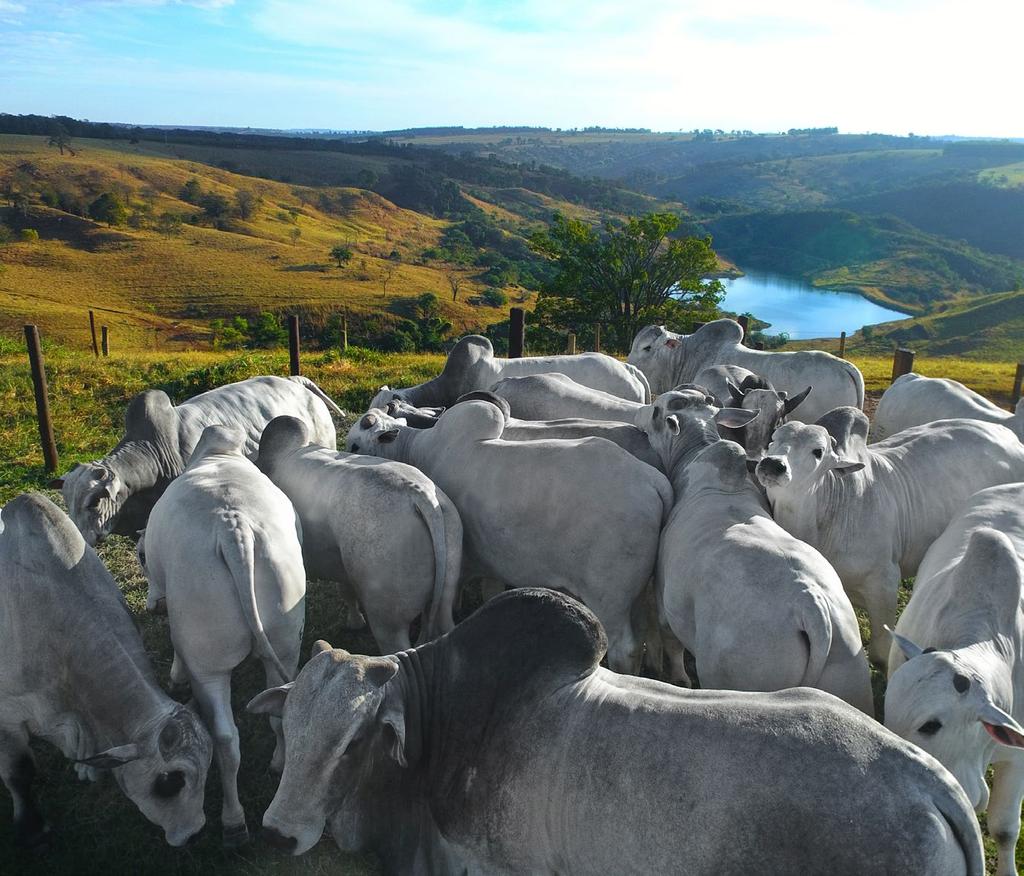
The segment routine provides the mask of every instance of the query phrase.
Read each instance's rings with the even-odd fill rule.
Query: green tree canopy
[[[550,229],[531,236],[531,247],[554,263],[555,274],[544,286],[537,316],[570,328],[600,321],[605,325],[604,345],[622,350],[627,350],[636,332],[645,325],[656,322],[680,326],[694,312],[713,317],[723,293],[719,280],[705,279],[719,267],[709,238],[670,238],[680,219],[672,213],[652,213],[628,220],[621,228],[609,223],[599,230],[579,220],[556,214]]]
[[[105,192],[89,204],[89,216],[97,222],[104,222],[110,225],[123,225],[127,219],[127,210],[125,206],[115,193]]]
[[[352,259],[354,254],[351,248],[343,244],[338,244],[330,250],[330,256],[337,261],[338,267],[341,268]]]

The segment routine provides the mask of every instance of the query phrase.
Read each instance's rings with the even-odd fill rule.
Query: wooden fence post
[[[576,337],[575,333],[570,332],[568,335],[568,354],[572,355],[576,355]]]
[[[1016,367],[1011,400],[1011,408],[1015,407],[1021,396],[1022,388],[1022,382],[1024,382],[1024,363],[1018,363]]]
[[[594,323],[594,352],[601,352],[601,327],[600,323]]]
[[[914,362],[915,351],[904,348],[897,348],[894,353],[892,375],[891,379],[893,382],[899,377],[912,371]]]
[[[290,374],[296,376],[301,374],[299,355],[299,321],[297,315],[289,315],[287,319],[288,327],[289,349],[289,360]]]
[[[842,331],[840,337],[838,354],[839,358],[845,358],[846,338],[847,336],[845,331]]]
[[[742,330],[741,343],[744,343],[749,329],[749,318],[745,315],[741,315],[736,319]]]
[[[344,313],[342,317],[341,338],[341,346],[342,352],[346,352],[348,348],[348,336],[347,313]]]
[[[109,330],[107,325],[101,325],[101,348],[103,357],[109,357]]]
[[[525,347],[525,312],[523,308],[513,307],[510,310],[510,317],[508,337],[509,358],[519,358],[523,356]]]
[[[48,391],[44,363],[37,326],[33,324],[25,324],[24,329],[33,383],[39,431],[46,470],[54,473],[58,467],[58,457],[48,403]]]
[[[94,354],[94,357],[98,359],[100,354],[97,340],[95,320],[94,312],[90,308],[89,313],[89,318],[91,341]]]

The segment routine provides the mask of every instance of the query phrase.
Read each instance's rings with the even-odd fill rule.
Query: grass
[[[9,803],[0,799],[0,853],[4,871],[31,874],[140,872],[160,874],[344,874],[350,876],[379,873],[378,863],[372,856],[342,854],[328,838],[300,859],[281,856],[258,841],[235,853],[220,847],[220,789],[215,769],[211,770],[206,799],[208,826],[197,844],[181,851],[167,848],[158,829],[150,825],[112,782],[79,785],[68,762],[47,745],[36,745],[41,775],[36,787],[41,805],[56,829],[52,845],[43,855],[12,852]],[[124,407],[131,397],[146,386],[164,388],[175,401],[249,375],[288,372],[285,351],[238,354],[203,352],[116,353],[103,361],[53,342],[45,346],[53,417],[63,472],[74,463],[102,456],[120,437]],[[43,488],[49,478],[42,465],[28,368],[22,343],[0,335],[0,503],[26,490],[40,490],[60,504],[60,494]],[[380,384],[407,385],[435,375],[444,361],[437,355],[388,355],[354,349],[346,357],[333,353],[304,355],[302,372],[316,381],[353,416],[363,411]],[[234,673],[233,705],[241,736],[242,764],[238,786],[252,832],[275,792],[276,781],[267,770],[274,739],[264,719],[244,714],[244,703],[264,687],[261,667],[251,659]],[[166,618],[144,612],[146,587],[129,540],[112,536],[101,548],[102,558],[122,588],[161,680],[168,681],[171,656]],[[303,646],[306,654],[317,637],[357,653],[377,653],[369,633],[344,629],[342,602],[329,582],[311,582],[307,594],[307,618]],[[1008,401],[1013,364],[925,358],[915,365],[923,374],[954,377],[999,402]],[[868,390],[876,395],[889,384],[891,357],[852,356],[864,374]],[[884,677],[873,671],[872,680],[878,707],[884,700]],[[899,606],[909,598],[912,582],[904,582]],[[868,638],[866,620],[862,617],[862,634]],[[990,860],[995,847],[986,839]],[[1017,859],[1024,866],[1024,847]]]

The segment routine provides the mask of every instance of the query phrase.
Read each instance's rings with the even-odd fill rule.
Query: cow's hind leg
[[[1015,852],[1021,825],[1021,805],[1024,798],[1024,759],[1015,753],[1009,760],[995,764],[992,790],[988,807],[988,831],[998,846],[998,864],[996,870],[997,876],[1016,876]]]
[[[235,847],[245,844],[249,839],[244,814],[237,792],[237,777],[240,761],[239,734],[232,715],[230,692],[230,672],[204,677],[193,676],[191,680],[193,693],[198,703],[200,712],[214,740],[214,754],[221,779],[223,796],[222,815],[223,843],[225,847]]]
[[[267,688],[275,687],[294,680],[297,671],[302,634],[300,629],[298,634],[287,639],[283,636],[275,636],[271,642],[273,648],[285,670],[290,674],[283,679],[272,661],[261,658],[265,673]],[[285,760],[285,743],[281,717],[269,716],[269,722],[276,738],[276,743],[270,766],[272,772],[279,774],[283,772]]]
[[[0,777],[13,798],[13,822],[15,844],[24,847],[36,847],[45,841],[49,828],[36,805],[31,785],[36,772],[33,756],[29,747],[27,735],[18,730],[0,729]]]

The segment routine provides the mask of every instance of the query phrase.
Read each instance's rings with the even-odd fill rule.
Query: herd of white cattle
[[[205,776],[215,760],[223,791],[223,843],[238,846],[249,837],[236,783],[243,756],[231,707],[231,672],[252,653],[264,664],[268,687],[247,709],[268,715],[277,743],[270,766],[282,779],[261,825],[270,844],[301,855],[328,831],[342,850],[372,850],[395,873],[830,873],[984,874],[978,812],[986,811],[1000,875],[1013,874],[1024,792],[1024,450],[1021,420],[955,382],[906,374],[886,391],[869,425],[861,375],[854,365],[823,352],[775,353],[747,349],[737,323],[719,319],[686,336],[653,326],[638,333],[626,364],[603,354],[500,359],[481,336],[462,338],[439,376],[417,387],[381,390],[336,450],[335,404],[307,378],[254,377],[175,404],[160,390],[143,391],[127,407],[125,436],[105,458],[76,466],[59,482],[70,517],[40,494],[23,494],[0,509],[0,776],[12,796],[16,839],[29,846],[45,841],[49,828],[33,798],[31,736],[52,742],[90,779],[106,770],[172,846],[183,845],[203,827]],[[147,609],[167,613],[174,658],[169,680],[192,690],[187,706],[170,697],[154,671],[120,592],[93,547],[111,533],[134,535],[149,587]],[[300,669],[307,578],[337,581],[350,617],[364,618],[384,657],[357,656],[320,640]],[[461,586],[480,581],[485,604],[456,627],[453,617]],[[867,656],[888,673],[884,726],[876,720]],[[854,606],[867,612],[872,635],[866,654]],[[916,575],[913,594],[899,615],[899,582]]]

